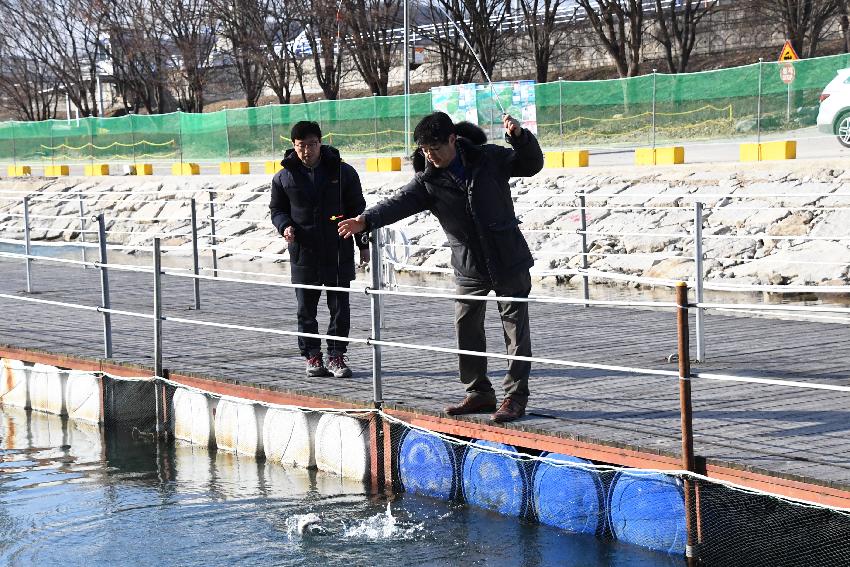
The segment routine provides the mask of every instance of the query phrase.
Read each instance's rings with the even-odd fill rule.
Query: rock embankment
[[[517,214],[537,260],[534,270],[538,276],[565,281],[576,277],[575,269],[581,266],[581,211],[577,194],[585,194],[589,268],[595,282],[611,282],[603,273],[633,278],[692,279],[694,272],[694,202],[703,203],[703,240],[704,274],[709,286],[758,284],[839,286],[850,284],[850,168],[841,162],[809,162],[746,165],[734,164],[647,168],[555,170],[512,182]],[[143,252],[157,234],[172,253],[191,253],[189,202],[196,199],[201,234],[209,234],[209,195],[214,193],[220,256],[247,249],[261,262],[285,261],[285,244],[268,222],[268,177],[227,178],[209,176],[190,178],[83,178],[8,180],[0,181],[0,239],[23,239],[21,198],[29,193],[33,241],[77,241],[80,227],[78,194],[82,194],[86,215],[104,212],[111,242]],[[414,269],[441,271],[448,267],[449,254],[441,228],[433,217],[424,212],[395,225],[410,240],[409,254],[399,258]],[[398,190],[410,174],[362,174],[364,190],[370,205]]]

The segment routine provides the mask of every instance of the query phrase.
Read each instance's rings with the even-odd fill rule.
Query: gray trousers
[[[507,353],[511,355],[532,356],[527,302],[497,302],[502,324]],[[459,349],[486,352],[486,340],[484,322],[486,307],[489,302],[456,300],[456,330]],[[487,357],[459,355],[459,374],[469,396],[482,395],[495,398],[495,393],[487,374]],[[494,286],[488,283],[456,284],[457,294],[485,296],[492,290],[500,297],[527,297],[531,289],[530,273],[526,269],[507,281]],[[503,383],[505,394],[522,401],[526,401],[529,394],[528,385],[531,363],[510,359]]]

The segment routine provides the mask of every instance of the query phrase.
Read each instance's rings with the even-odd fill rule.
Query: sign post
[[[790,41],[786,40],[779,57],[780,67],[780,78],[787,86],[786,123],[790,122],[791,108],[791,85],[794,81],[796,77],[795,67],[793,62],[799,59],[799,58]]]

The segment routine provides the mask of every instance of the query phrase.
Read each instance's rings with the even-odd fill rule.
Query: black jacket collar
[[[339,150],[334,147],[322,144],[320,148],[320,161],[319,166],[326,168],[326,171],[334,171],[338,169],[342,161],[340,155]],[[285,153],[283,158],[280,163],[285,168],[291,171],[297,170],[302,171],[307,169],[296,153],[293,148],[289,148]]]

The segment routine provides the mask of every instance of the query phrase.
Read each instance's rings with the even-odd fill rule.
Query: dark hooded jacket
[[[524,129],[517,139],[507,138],[513,149],[491,144],[477,145],[459,136],[456,146],[466,173],[466,181],[459,184],[446,168],[436,168],[430,163],[394,196],[367,210],[365,214],[368,230],[388,225],[414,214],[428,210],[434,214],[444,229],[452,252],[452,265],[459,283],[470,282],[485,282],[498,283],[533,265],[533,259],[527,244],[518,226],[520,222],[516,217],[509,185],[509,178],[533,176],[543,168],[543,154],[535,137]]]
[[[313,171],[314,182],[310,180],[309,169],[302,163],[293,149],[288,149],[281,163],[284,168],[275,175],[272,181],[270,208],[272,223],[281,235],[288,226],[294,226],[296,240],[288,245],[293,283],[335,285],[341,282],[349,282],[355,278],[354,247],[351,239],[341,239],[337,232],[338,217],[351,218],[360,214],[366,208],[360,181],[355,169],[342,161],[337,149],[322,144],[319,164]],[[358,239],[358,247],[369,246]]]

